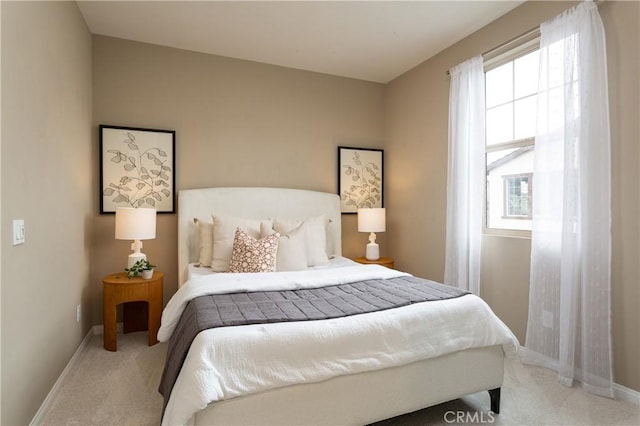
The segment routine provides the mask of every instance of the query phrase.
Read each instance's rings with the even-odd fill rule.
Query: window
[[[532,173],[503,176],[504,188],[504,202],[503,200],[504,209],[503,218],[514,219],[531,219],[531,191]]]
[[[508,57],[491,64],[485,63],[486,117],[486,211],[485,230],[531,231],[531,225],[533,170],[533,160],[535,139],[538,83],[538,63],[539,51],[537,45],[538,39],[508,53]]]

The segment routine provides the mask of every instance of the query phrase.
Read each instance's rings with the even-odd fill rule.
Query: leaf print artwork
[[[340,193],[342,213],[356,213],[358,208],[363,208],[382,207],[382,150],[373,150],[339,147],[340,169]]]
[[[160,212],[173,211],[174,165],[173,157],[174,139],[174,132],[157,131],[142,129],[131,129],[101,126],[102,172],[102,197],[101,212],[109,212],[119,206],[134,207],[148,207],[155,208]]]

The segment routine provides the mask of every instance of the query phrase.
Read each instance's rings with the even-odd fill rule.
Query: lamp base
[[[135,253],[131,253],[128,257],[128,264],[127,269],[131,268],[137,261],[142,260],[146,260],[146,256],[144,253],[138,252],[133,252]]]
[[[380,258],[379,251],[379,245],[376,243],[371,242],[367,244],[366,249],[366,253],[365,258],[368,260],[377,260]]]

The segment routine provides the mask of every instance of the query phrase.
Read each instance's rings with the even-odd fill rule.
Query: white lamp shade
[[[117,207],[115,214],[115,238],[125,240],[141,240],[154,239],[156,236],[156,210],[152,208],[139,208]]]
[[[357,211],[358,229],[359,232],[384,232],[386,229],[386,213],[385,208],[362,208]]]

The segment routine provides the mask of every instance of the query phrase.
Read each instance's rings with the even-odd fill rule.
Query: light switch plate
[[[25,243],[25,229],[24,220],[19,219],[17,220],[13,220],[13,245],[20,245]]]

